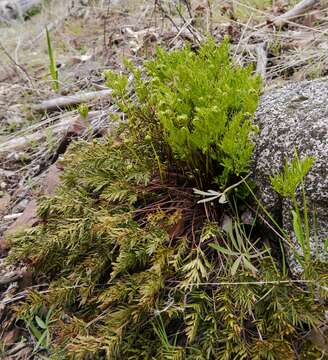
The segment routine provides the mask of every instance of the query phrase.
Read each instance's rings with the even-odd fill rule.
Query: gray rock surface
[[[284,227],[292,236],[292,241],[297,245],[295,238],[292,231],[291,207],[288,200],[279,198],[270,185],[269,176],[281,170],[286,160],[292,159],[296,148],[300,158],[307,156],[313,156],[316,160],[304,182],[308,201],[311,211],[312,228],[316,227],[316,237],[312,229],[311,238],[311,251],[313,255],[317,254],[322,261],[328,261],[328,253],[324,251],[324,242],[328,235],[328,78],[311,81],[306,81],[290,84],[281,88],[272,90],[262,96],[260,104],[256,114],[255,122],[260,130],[254,154],[253,173],[254,179],[258,189],[258,195],[263,203],[276,217],[281,219]],[[316,214],[313,218],[312,212]]]
[[[16,1],[11,0],[0,0],[0,21],[9,21],[22,18],[22,14],[21,9]]]
[[[8,24],[14,21],[18,20],[22,21],[27,14],[33,10],[40,8],[42,4],[46,5],[49,3],[42,0],[0,0],[0,24],[3,23]],[[74,9],[88,6],[91,0],[67,0],[66,4],[71,10]],[[119,2],[119,0],[113,0],[109,3],[112,5],[117,5]],[[56,2],[54,0],[54,5]]]
[[[42,0],[0,0],[0,20],[5,21],[18,20],[22,20],[25,13],[29,11],[33,8],[40,5],[42,2]]]

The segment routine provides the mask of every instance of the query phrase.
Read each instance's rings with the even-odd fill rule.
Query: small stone
[[[15,328],[10,331],[4,334],[4,335],[2,339],[3,344],[7,347],[13,345],[18,339],[20,335],[20,330],[16,328]]]
[[[37,207],[37,203],[35,199],[34,199],[29,202],[29,203],[23,213],[8,229],[5,233],[5,236],[13,233],[17,231],[22,228],[35,226],[34,225],[38,222],[37,211],[36,213]]]
[[[228,231],[232,226],[232,218],[230,216],[226,215],[224,215],[224,216],[221,223],[221,227],[224,231]]]
[[[45,184],[43,188],[44,193],[47,195],[53,195],[58,187],[60,183],[60,174],[62,171],[57,164],[52,164],[47,171],[47,174]]]
[[[29,199],[24,199],[20,201],[17,205],[12,208],[12,212],[15,213],[19,213],[24,211],[27,206],[29,202]]]
[[[21,273],[22,278],[20,280],[19,278],[18,285],[20,290],[23,290],[31,286],[32,286],[33,275],[31,271],[25,270]]]
[[[4,238],[0,238],[0,256],[6,255],[8,251],[10,248],[8,243]]]
[[[243,224],[249,225],[253,224],[254,220],[254,216],[252,212],[248,210],[244,211],[241,215],[241,220]]]

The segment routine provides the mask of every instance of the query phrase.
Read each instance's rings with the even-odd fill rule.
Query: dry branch
[[[256,47],[257,58],[257,62],[256,73],[260,74],[261,77],[264,83],[265,83],[266,79],[266,74],[267,60],[267,52],[266,47],[267,49],[267,45],[265,42],[260,44]]]
[[[316,5],[320,4],[320,0],[301,0],[296,6],[285,13],[276,18],[273,22],[277,27],[280,27],[290,20],[299,16],[303,14],[308,10],[312,8]]]
[[[22,277],[22,275],[18,273],[10,273],[12,274],[0,276],[0,285],[6,285],[10,283],[14,282],[18,280]]]
[[[65,131],[81,117],[78,114],[73,116],[65,116],[57,123],[48,127],[43,128],[35,132],[10,139],[0,144],[0,153],[5,153],[18,150],[23,148],[28,145],[32,142],[38,142],[46,137],[47,132],[51,131],[54,136]],[[94,111],[89,113],[88,117],[88,121],[92,122],[93,119],[97,118],[102,116],[103,112],[101,111]]]
[[[70,96],[64,96],[51,99],[43,101],[39,104],[33,106],[33,110],[40,111],[48,111],[59,110],[66,107],[76,105],[96,99],[99,99],[107,97],[112,94],[112,90],[108,89],[106,90],[96,91],[78,94]]]

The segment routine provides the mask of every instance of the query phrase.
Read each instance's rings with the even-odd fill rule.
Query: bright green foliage
[[[232,276],[235,276],[238,270],[240,269],[248,271],[254,274],[256,274],[258,270],[252,263],[255,260],[259,260],[258,261],[263,259],[263,255],[268,254],[268,250],[260,251],[256,249],[255,242],[249,239],[242,226],[237,222],[233,223],[231,222],[225,226],[228,228],[226,229],[227,235],[229,240],[228,243],[223,240],[225,246],[222,246],[215,243],[209,244],[209,246],[215,249],[222,255],[228,256],[227,260],[228,262],[234,260],[232,266],[230,267]]]
[[[310,157],[307,157],[301,160],[300,161],[296,153],[295,156],[289,165],[287,161],[286,162],[283,171],[269,178],[275,191],[284,197],[291,197],[295,196],[298,187],[303,181],[303,180],[308,173],[312,166],[314,162],[314,158]]]
[[[104,143],[77,144],[66,157],[63,184],[55,197],[42,200],[39,210],[42,223],[13,239],[12,259],[23,259],[34,267],[36,273],[48,278],[50,286],[46,294],[32,292],[27,301],[18,309],[23,319],[42,304],[45,313],[51,308],[56,316],[49,329],[49,338],[53,338],[52,359],[147,359],[151,360],[174,359],[204,360],[257,359],[292,359],[295,351],[294,343],[304,331],[316,325],[324,315],[324,306],[316,303],[314,296],[306,292],[301,286],[291,283],[280,272],[275,260],[258,245],[252,246],[241,225],[234,225],[225,233],[220,231],[217,222],[206,220],[202,204],[196,204],[185,195],[193,189],[174,187],[160,183],[153,172],[153,158],[147,155],[148,148],[136,147],[132,150],[126,143],[109,139]],[[236,253],[231,254],[213,249],[215,243]],[[231,271],[238,256],[243,257],[239,265]],[[317,283],[325,284],[324,279],[318,278]]]
[[[83,119],[87,119],[88,117],[89,112],[89,108],[87,104],[85,103],[83,103],[79,105],[77,109],[80,115]]]
[[[306,196],[303,184],[304,179],[310,170],[315,160],[313,157],[306,157],[300,160],[296,151],[295,154],[290,164],[286,161],[283,171],[274,175],[270,179],[273,187],[276,192],[282,196],[290,199],[293,207],[291,211],[293,222],[293,228],[296,239],[302,251],[302,257],[294,250],[295,255],[303,269],[306,276],[312,276],[312,268],[310,232],[310,227],[308,209]],[[299,186],[301,186],[302,201],[302,205],[300,205],[297,197],[297,191]],[[291,243],[292,248],[295,246]],[[303,211],[300,210],[303,206]]]
[[[48,51],[49,61],[49,69],[50,73],[53,83],[52,82],[52,87],[54,91],[58,91],[59,89],[59,78],[56,61],[54,52],[52,47],[52,43],[50,35],[50,33],[47,27],[46,28],[46,35]]]
[[[128,78],[107,71],[107,85],[114,89],[114,94],[118,99],[122,110],[127,113],[130,123],[130,131],[134,137],[146,137],[157,146],[162,160],[172,160],[168,149],[170,149],[180,168],[185,168],[194,176],[198,187],[205,188],[215,182],[222,188],[231,183],[235,177],[246,175],[249,169],[249,164],[253,146],[250,136],[256,130],[250,120],[256,109],[259,97],[260,79],[251,75],[252,68],[243,68],[232,63],[229,57],[228,40],[225,41],[217,48],[213,40],[208,40],[196,53],[188,46],[181,50],[169,52],[159,48],[156,58],[145,64],[147,80],[143,80],[140,71],[128,66],[134,75],[133,88],[136,95],[136,101],[129,101]]]
[[[42,310],[42,305],[38,305],[31,308],[23,314],[22,320],[24,320],[29,330],[34,337],[37,341],[34,347],[34,354],[41,348],[48,350],[50,349],[51,345],[50,327],[53,321],[51,319],[53,315],[52,307],[44,314]]]

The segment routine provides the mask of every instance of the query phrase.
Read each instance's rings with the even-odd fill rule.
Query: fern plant
[[[310,170],[315,160],[313,157],[306,157],[300,160],[296,151],[295,152],[294,157],[289,165],[287,161],[282,171],[270,177],[271,183],[275,191],[284,198],[288,198],[291,200],[292,208],[291,212],[293,223],[293,230],[295,235],[296,241],[301,249],[302,254],[298,253],[295,248],[295,244],[290,243],[296,258],[307,276],[312,273],[312,265],[311,243],[310,230],[309,211],[303,181]],[[301,196],[303,211],[301,209],[297,196],[298,187],[301,187]]]
[[[252,67],[244,68],[233,64],[229,56],[229,48],[227,38],[218,48],[211,38],[195,52],[188,45],[184,49],[170,52],[158,48],[156,59],[145,63],[145,75],[128,63],[128,69],[134,74],[133,89],[136,95],[136,101],[129,100],[129,82],[127,77],[111,72],[106,73],[107,83],[111,88],[121,108],[128,116],[130,133],[133,139],[147,139],[152,143],[163,162],[176,162],[177,166],[191,175],[201,190],[214,183],[223,189],[238,177],[247,175],[253,147],[251,136],[256,130],[251,121],[259,100],[260,78],[252,75]]]

